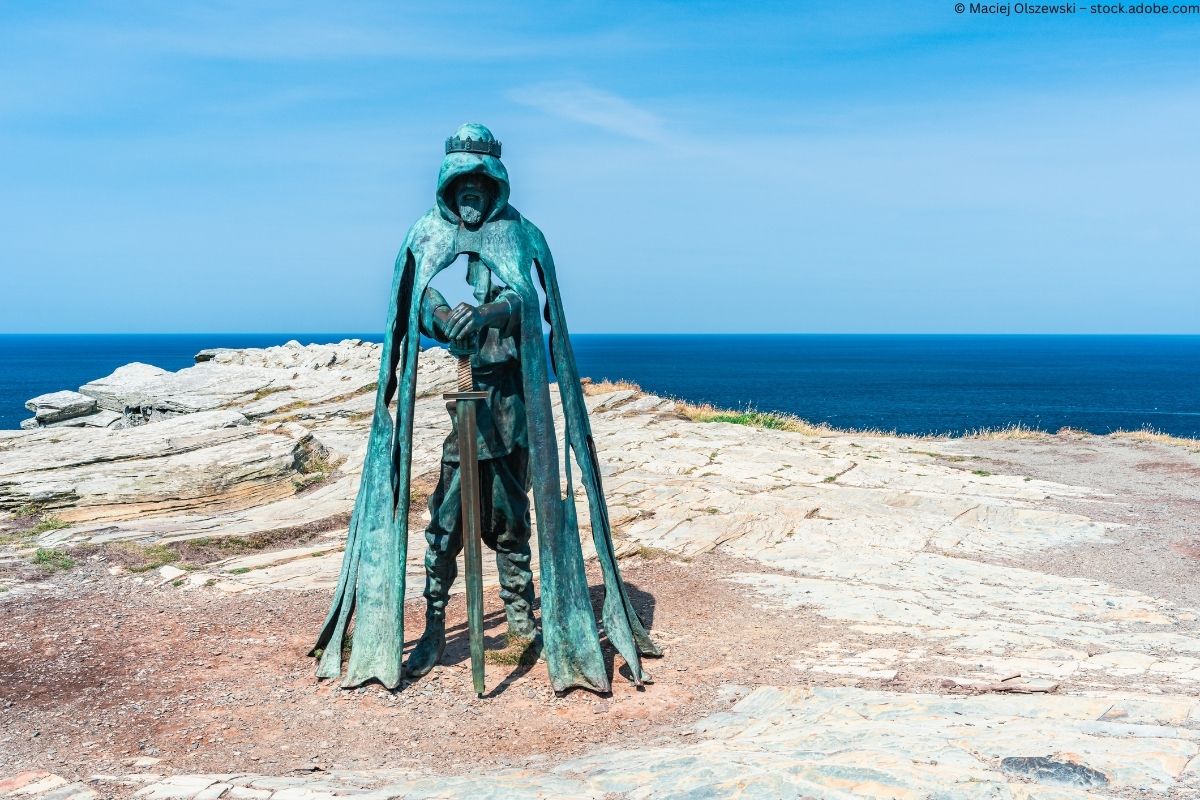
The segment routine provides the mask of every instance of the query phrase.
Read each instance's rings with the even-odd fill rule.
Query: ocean
[[[1200,437],[1200,336],[902,335],[647,335],[576,334],[573,341],[581,373],[597,379],[628,379],[655,393],[723,407],[785,412],[842,428],[871,428],[909,433],[955,434],[1016,424],[1052,432],[1066,426],[1098,433],[1147,427],[1177,436]],[[295,338],[304,343],[337,341],[348,337],[379,341],[377,334],[279,334],[65,335],[0,335],[0,428],[16,428],[29,415],[22,404],[37,394],[81,385],[126,363],[140,361],[173,370],[190,365],[197,350],[212,347],[264,347]]]

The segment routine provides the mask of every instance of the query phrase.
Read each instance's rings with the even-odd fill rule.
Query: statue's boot
[[[412,678],[426,675],[440,660],[446,648],[445,610],[449,592],[457,571],[456,559],[452,554],[436,550],[431,537],[431,545],[426,552],[425,562],[427,578],[424,594],[427,600],[426,623],[425,631],[410,654],[405,665],[405,675]]]
[[[532,607],[534,595],[530,565],[530,552],[528,539],[509,550],[497,550],[496,560],[501,587],[500,594],[504,604],[510,637],[518,637],[531,640],[536,637],[537,629]]]
[[[411,652],[405,664],[405,675],[410,678],[420,677],[428,673],[440,660],[444,653],[446,644],[444,614],[436,614],[431,610],[427,610],[425,631],[415,647]]]

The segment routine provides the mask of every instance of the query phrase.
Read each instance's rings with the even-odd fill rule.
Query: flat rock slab
[[[236,410],[225,410],[193,414],[130,430],[54,429],[29,433],[39,447],[16,447],[14,440],[0,440],[0,507],[15,508],[27,502],[58,508],[57,514],[63,521],[119,519],[192,508],[226,511],[261,503],[285,495],[293,495],[306,432],[283,426],[261,432]]]
[[[159,367],[138,362],[134,362],[120,367],[108,376],[91,381],[80,387],[80,393],[92,398],[102,408],[122,413],[127,407],[141,405],[148,397],[152,396],[153,387],[161,384],[172,373]]]
[[[37,396],[27,401],[25,407],[34,414],[36,421],[40,424],[52,423],[92,413],[97,409],[97,402],[94,398],[81,393],[68,390],[63,390]]]

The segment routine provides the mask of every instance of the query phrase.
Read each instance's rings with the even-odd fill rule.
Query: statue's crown
[[[460,138],[456,135],[445,139],[445,153],[461,152],[490,155],[500,159],[501,153],[501,142],[496,140],[473,139],[469,137]]]

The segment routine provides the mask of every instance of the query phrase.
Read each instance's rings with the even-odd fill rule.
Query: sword
[[[459,348],[452,341],[449,347],[451,354],[457,357],[457,391],[443,394],[444,399],[455,403],[459,451],[459,469],[462,533],[464,540],[464,560],[472,677],[474,690],[481,699],[485,688],[484,661],[482,560],[480,481],[477,446],[476,404],[488,397],[488,391],[474,391],[474,379],[470,358],[478,344],[474,340],[465,348]]]

